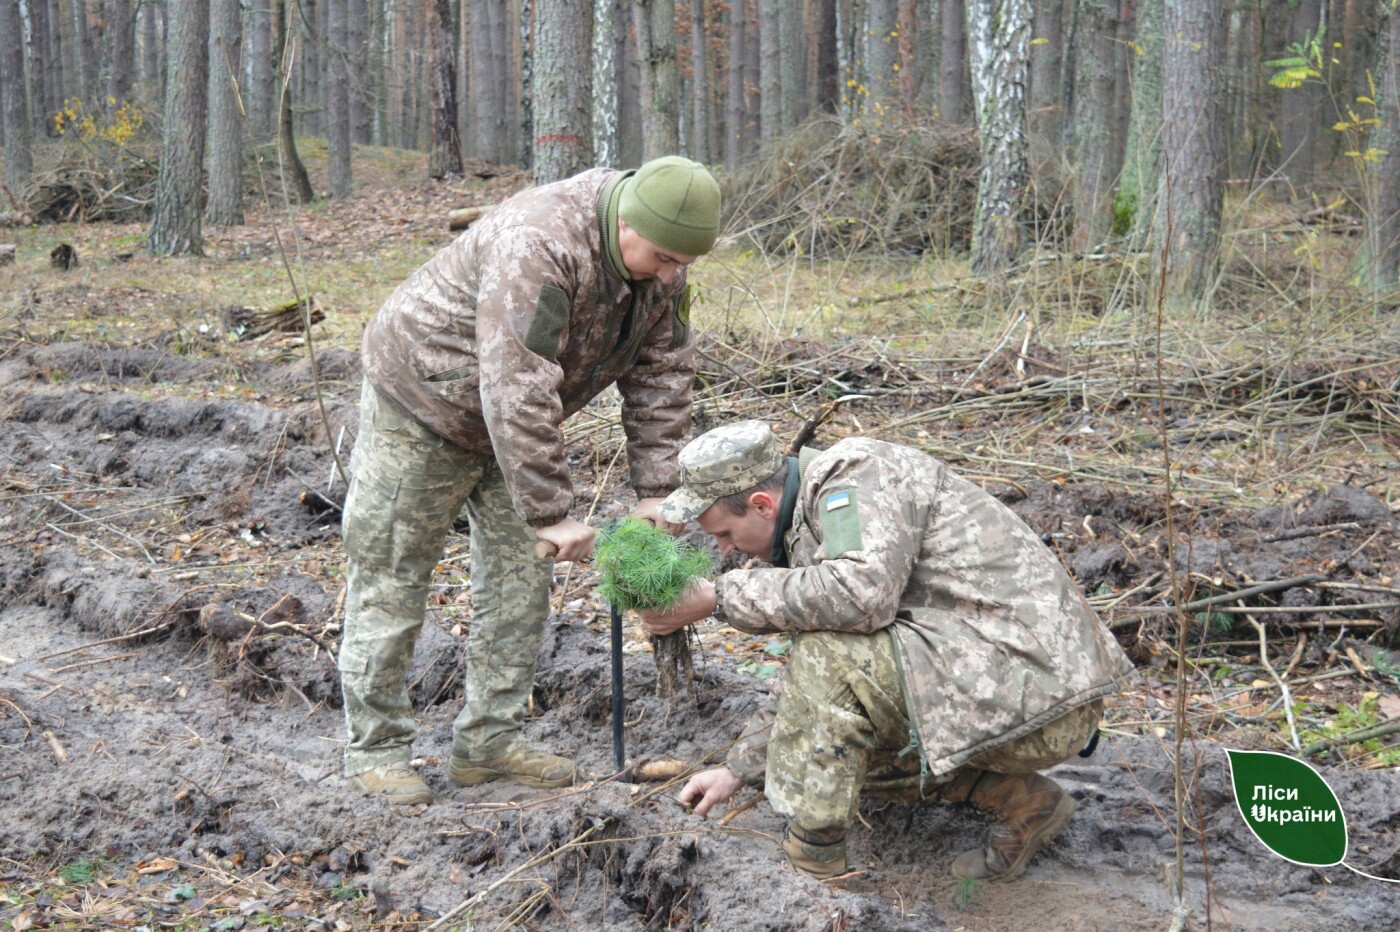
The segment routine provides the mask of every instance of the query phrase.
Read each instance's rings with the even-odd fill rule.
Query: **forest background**
[[[1236,928],[1339,927],[1391,914],[1378,883],[1269,861],[1232,810],[1219,745],[1279,750],[1311,761],[1349,792],[1353,862],[1381,877],[1400,869],[1397,534],[1400,416],[1400,78],[1400,21],[1394,0],[1072,0],[814,0],[786,3],[647,0],[0,0],[0,145],[6,201],[0,220],[0,413],[0,629],[0,918],[17,928],[176,921],[275,925],[263,912],[350,926],[428,923],[471,891],[493,924],[753,927],[988,928],[1092,927],[1161,928],[1164,914],[1227,917]],[[615,785],[524,813],[508,798],[446,802],[414,823],[390,822],[346,797],[334,779],[339,700],[331,657],[339,628],[338,460],[353,443],[360,330],[394,285],[457,233],[448,227],[532,184],[676,151],[712,165],[727,197],[720,247],[692,268],[701,356],[696,429],[745,415],[768,419],[784,439],[877,435],[930,450],[1008,502],[1062,557],[1145,675],[1108,713],[1109,761],[1066,775],[1089,814],[1039,859],[1040,881],[951,908],[938,859],[969,824],[863,813],[876,828],[854,851],[880,865],[863,891],[800,890],[763,861],[764,806],[700,843],[681,814],[610,797]],[[782,642],[708,630],[698,635],[699,710],[652,704],[643,637],[629,632],[629,748],[701,763],[785,659]],[[589,566],[557,579],[558,632],[544,654],[535,727],[605,774],[605,616]],[[462,540],[453,541],[436,582],[413,697],[432,736],[460,701],[460,642],[471,621]],[[622,433],[605,397],[568,426],[581,512],[598,524],[626,502]],[[515,869],[556,858],[530,894],[510,892]],[[747,898],[702,850],[759,877]],[[611,854],[578,854],[587,832]],[[421,762],[438,789],[432,738]]]

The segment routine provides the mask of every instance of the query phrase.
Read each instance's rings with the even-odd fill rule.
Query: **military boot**
[[[983,771],[970,787],[964,800],[999,820],[990,830],[985,848],[960,854],[953,863],[952,873],[961,879],[1010,880],[1020,876],[1035,852],[1059,833],[1069,820],[1077,804],[1054,781],[1037,773],[1021,774],[1005,774]]]
[[[545,752],[517,746],[502,756],[486,760],[471,760],[454,754],[450,756],[447,770],[449,778],[460,786],[472,786],[498,779],[505,779],[529,786],[551,788],[567,785],[573,782],[575,774],[574,761]]]
[[[846,830],[834,829],[811,831],[800,829],[789,823],[785,831],[782,847],[792,865],[815,879],[825,880],[847,872],[846,843]]]
[[[402,805],[430,804],[433,800],[432,792],[420,775],[408,763],[392,763],[370,769],[349,778],[348,782],[351,788],[371,795],[379,796],[389,802]]]

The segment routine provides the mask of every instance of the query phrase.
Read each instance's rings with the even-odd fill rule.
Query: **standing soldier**
[[[344,772],[353,788],[403,804],[429,804],[433,793],[410,764],[416,729],[404,679],[424,617],[428,586],[453,520],[464,504],[470,521],[472,622],[465,653],[465,703],[454,724],[448,777],[461,786],[502,778],[545,788],[573,781],[573,761],[524,745],[520,736],[546,618],[553,559],[576,562],[592,552],[593,530],[567,516],[574,500],[561,424],[607,386],[618,384],[637,516],[657,520],[656,505],[679,484],[675,456],[689,435],[695,359],[688,323],[687,265],[714,245],[720,218],[720,190],[703,165],[669,156],[628,172],[599,168],[515,195],[446,247],[398,287],[368,325],[363,342],[364,388],[343,527],[347,556],[346,614],[339,662],[348,730]]]
[[[1117,691],[1134,668],[1053,553],[1006,506],[929,455],[875,439],[846,439],[821,452],[805,448],[798,457],[782,457],[766,424],[746,421],[709,431],[680,452],[681,486],[658,509],[671,522],[697,521],[725,554],[735,550],[770,561],[773,567],[737,570],[695,585],[679,605],[666,612],[643,612],[643,627],[652,634],[667,634],[710,615],[747,632],[792,632],[795,641],[779,694],[746,728],[735,760],[692,777],[679,796],[702,816],[745,784],[763,787],[774,808],[788,820],[783,847],[793,865],[822,880],[846,871],[846,840],[861,794],[907,803],[928,800],[971,803],[998,818],[985,847],[957,857],[952,872],[962,878],[1009,879],[1019,876],[1036,850],[1059,833],[1076,806],[1055,782],[1039,773],[1093,744],[1105,696]]]

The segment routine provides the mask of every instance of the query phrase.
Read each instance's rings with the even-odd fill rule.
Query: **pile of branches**
[[[94,148],[77,141],[65,141],[49,164],[32,175],[20,195],[27,212],[39,222],[70,222],[103,221],[123,223],[144,222],[149,219],[157,182],[158,162],[155,152],[132,146]]]
[[[733,176],[726,188],[732,211],[725,228],[751,239],[767,252],[818,256],[849,255],[854,253],[915,254],[928,250],[965,250],[970,243],[980,161],[976,133],[970,128],[934,123],[887,126],[873,131],[865,125],[848,125],[829,117],[807,122]]]

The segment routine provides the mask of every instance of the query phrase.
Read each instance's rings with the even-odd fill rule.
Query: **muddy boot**
[[[782,847],[790,863],[796,868],[817,880],[825,880],[847,872],[846,843],[846,832],[841,829],[814,831],[801,830],[789,823],[785,831]]]
[[[351,788],[371,795],[378,796],[392,803],[406,805],[430,804],[433,800],[432,792],[420,775],[408,763],[391,763],[368,770],[347,779]]]
[[[575,766],[573,761],[545,752],[518,746],[501,756],[487,760],[471,760],[455,755],[450,756],[447,770],[449,778],[460,786],[472,786],[498,779],[506,779],[529,786],[550,788],[563,786],[574,782]]]
[[[983,849],[968,852],[956,857],[951,872],[961,879],[1010,880],[1020,876],[1035,852],[1058,834],[1069,821],[1076,804],[1054,781],[1037,773],[1021,774],[1003,774],[983,771],[964,799],[999,820],[990,830],[987,843]]]

